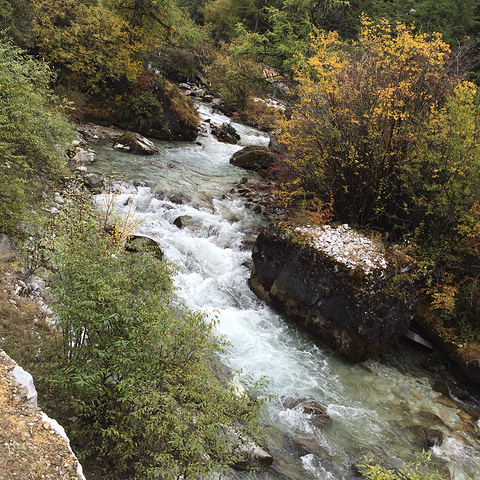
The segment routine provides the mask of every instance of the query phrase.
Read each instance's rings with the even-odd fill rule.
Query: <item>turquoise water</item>
[[[267,395],[271,397],[266,418],[266,427],[270,432],[269,448],[276,460],[272,468],[259,474],[235,473],[236,478],[287,479],[331,479],[352,478],[352,465],[366,454],[381,452],[393,467],[411,459],[417,449],[412,432],[414,426],[433,427],[425,418],[439,417],[434,427],[442,431],[447,439],[433,450],[434,464],[454,479],[480,479],[480,446],[475,440],[475,427],[467,428],[460,409],[432,389],[430,377],[421,373],[410,374],[375,360],[356,365],[346,364],[313,342],[308,336],[283,320],[255,297],[247,286],[251,252],[243,246],[245,238],[268,221],[245,208],[242,200],[232,190],[242,177],[256,177],[228,163],[230,156],[243,146],[223,145],[207,134],[198,138],[198,144],[158,142],[159,154],[154,156],[136,156],[113,151],[108,144],[92,144],[98,155],[98,162],[88,170],[122,175],[128,182],[121,187],[117,210],[125,215],[133,201],[140,224],[137,232],[155,239],[170,260],[177,262],[180,271],[176,280],[180,295],[189,306],[207,312],[218,319],[218,329],[231,343],[224,361],[237,371],[250,372],[254,379],[268,378]],[[317,427],[309,414],[283,408],[282,399],[296,394],[313,396],[325,407],[333,422],[329,427]],[[268,138],[260,132],[235,124],[244,144],[268,144]],[[202,116],[218,124],[229,120],[201,106]],[[179,229],[172,222],[181,214],[192,217],[191,227]],[[168,196],[181,193],[187,201],[182,204],[173,203]]]

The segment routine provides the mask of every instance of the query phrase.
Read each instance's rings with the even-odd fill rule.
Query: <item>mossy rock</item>
[[[176,87],[159,75],[150,75],[150,88],[140,94],[125,95],[117,113],[119,126],[125,129],[137,132],[147,137],[163,140],[174,141],[193,141],[197,137],[200,118],[191,101]]]
[[[164,254],[160,247],[156,241],[148,237],[144,236],[136,235],[137,236],[132,236],[127,239],[125,247],[125,250],[132,253],[141,253],[146,252],[150,253],[153,257],[159,260],[163,259]]]

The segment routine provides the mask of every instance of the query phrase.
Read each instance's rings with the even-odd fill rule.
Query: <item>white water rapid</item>
[[[242,177],[255,178],[250,174],[228,163],[230,156],[245,144],[268,144],[268,139],[262,132],[233,123],[242,138],[239,146],[223,144],[210,136],[198,137],[198,144],[156,142],[160,154],[153,156],[137,156],[113,151],[107,144],[91,144],[99,157],[93,171],[123,173],[130,184],[124,188],[119,200],[119,211],[127,211],[129,200],[135,202],[140,225],[137,232],[157,240],[168,259],[178,263],[179,273],[175,283],[180,288],[178,293],[190,307],[218,316],[218,329],[232,343],[223,361],[236,370],[251,372],[253,378],[268,377],[267,394],[271,396],[266,417],[267,428],[271,433],[269,449],[275,459],[274,467],[256,474],[241,472],[231,474],[236,478],[337,480],[353,478],[352,464],[363,459],[363,455],[379,455],[388,459],[388,466],[396,467],[412,459],[418,448],[413,431],[418,425],[443,431],[445,442],[433,448],[433,465],[456,480],[480,479],[480,445],[474,439],[474,427],[466,423],[464,414],[455,404],[432,389],[430,377],[412,373],[373,360],[357,365],[347,365],[316,344],[306,335],[285,321],[257,299],[247,286],[251,253],[243,241],[267,222],[264,218],[245,208],[242,200],[231,191]],[[297,394],[314,396],[326,409],[333,422],[330,426],[316,427],[310,415],[282,407],[282,399]],[[230,120],[200,105],[201,116],[217,125]],[[181,215],[190,215],[189,225],[181,229],[172,223]],[[169,200],[169,195],[182,193],[187,202],[179,205]]]

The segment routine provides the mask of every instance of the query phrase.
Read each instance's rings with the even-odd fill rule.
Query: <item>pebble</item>
[[[381,247],[370,240],[351,229],[347,223],[336,228],[326,225],[318,227],[313,227],[309,225],[302,227],[297,227],[295,230],[303,235],[310,240],[310,245],[334,258],[337,261],[352,269],[361,267],[367,275],[376,269],[387,269],[387,263],[384,257]]]

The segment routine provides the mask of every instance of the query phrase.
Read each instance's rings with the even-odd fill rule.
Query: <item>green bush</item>
[[[252,405],[248,398],[236,396],[232,388],[215,377],[212,357],[222,349],[222,342],[215,334],[215,322],[210,322],[202,313],[190,311],[175,298],[172,283],[173,265],[155,259],[148,253],[127,253],[122,246],[125,231],[123,227],[110,228],[106,234],[87,196],[77,192],[55,218],[51,248],[55,250],[52,256],[58,270],[51,283],[60,335],[47,356],[43,380],[54,393],[56,404],[64,403],[79,420],[71,434],[81,457],[99,460],[104,469],[103,478],[150,478],[169,479],[197,477],[215,468],[222,468],[234,459],[227,440],[229,428],[239,429],[247,435],[255,435],[258,404]]]
[[[367,479],[372,480],[445,480],[444,477],[435,471],[431,471],[428,465],[428,463],[431,457],[431,452],[426,452],[425,451],[416,454],[416,459],[400,469],[389,469],[382,465],[373,463],[368,459],[366,459],[366,463],[360,466],[361,472]]]
[[[0,38],[0,193],[2,200],[0,207],[0,230],[9,233],[17,233],[28,207],[51,179],[59,176],[64,168],[66,157],[62,148],[73,136],[73,130],[69,125],[67,119],[58,111],[59,99],[55,97],[48,87],[53,75],[47,66],[28,57],[20,50],[4,40]]]

